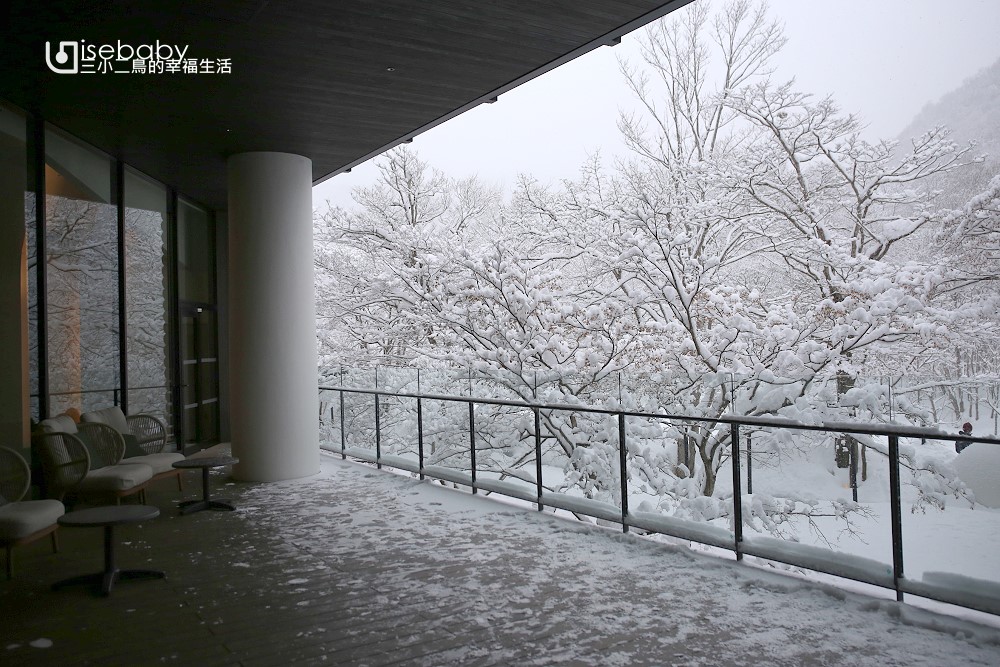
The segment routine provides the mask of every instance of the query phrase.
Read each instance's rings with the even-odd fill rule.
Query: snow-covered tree
[[[719,482],[734,450],[731,428],[714,420],[729,415],[778,415],[806,421],[887,417],[887,408],[904,406],[908,418],[928,421],[917,390],[874,385],[863,378],[900,360],[901,369],[964,344],[983,323],[995,295],[984,259],[995,258],[997,185],[960,211],[943,210],[933,185],[937,177],[965,169],[971,160],[939,127],[905,145],[863,141],[859,118],[841,113],[835,104],[771,82],[771,59],[785,40],[763,5],[737,0],[713,15],[705,4],[693,4],[646,30],[641,64],[623,63],[622,70],[641,105],[618,123],[632,155],[609,168],[595,154],[576,177],[553,189],[524,176],[508,202],[474,182],[453,182],[401,149],[382,161],[380,184],[356,193],[361,211],[333,211],[321,221],[319,235],[330,243],[319,260],[330,302],[326,324],[339,363],[354,364],[367,353],[424,367],[463,369],[472,384],[495,395],[688,415],[704,421],[629,420],[625,467],[630,487],[654,497],[660,509],[688,519],[731,519],[732,499]],[[564,473],[547,487],[613,503],[621,502],[617,425],[582,413],[543,410],[541,416],[542,459]],[[524,410],[476,409],[480,469],[532,481],[534,422]],[[865,510],[849,500],[823,503],[791,493],[742,498],[750,526],[784,535],[790,518],[832,516],[850,523]],[[945,496],[964,493],[943,467],[907,451],[905,463],[925,505],[940,505]],[[829,436],[760,430],[753,447],[777,456],[831,441]],[[425,417],[442,444],[463,428],[464,416],[440,409]],[[436,447],[433,460],[463,466],[468,435]],[[942,246],[956,262],[941,262],[921,249],[948,228],[953,232]],[[883,445],[842,438],[840,445],[883,454]],[[982,289],[974,309],[961,300]]]
[[[446,246],[451,237],[487,233],[492,227],[499,194],[474,179],[456,181],[429,167],[407,146],[393,149],[379,160],[380,180],[371,187],[358,189],[354,195],[361,209],[348,211],[338,207],[327,212],[316,221],[318,298],[320,307],[321,357],[350,365],[367,365],[372,358],[399,363],[411,361],[417,348],[432,334],[409,316],[413,293],[406,289],[406,279],[423,281],[426,288],[434,278],[423,270],[430,247]]]
[[[116,207],[105,203],[56,195],[47,195],[45,199],[46,215],[47,341],[49,358],[60,362],[49,366],[50,389],[57,394],[51,397],[50,412],[56,414],[70,408],[82,411],[107,405],[111,394],[80,394],[82,390],[109,390],[119,387],[118,288],[118,248],[115,234],[107,232],[117,227]]]

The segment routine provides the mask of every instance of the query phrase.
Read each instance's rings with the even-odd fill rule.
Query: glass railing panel
[[[824,558],[834,563],[833,573],[868,582],[891,586],[893,565],[888,445],[885,437],[750,426],[743,425],[740,432],[740,482],[743,494],[743,530],[748,552],[772,557],[788,566],[808,566]],[[732,491],[731,468],[727,466],[729,478],[721,486]]]
[[[380,449],[383,456],[387,455],[404,458],[415,466],[419,465],[417,418],[417,399],[392,396],[379,396],[379,407]]]
[[[325,449],[339,451],[341,447],[341,438],[342,434],[341,423],[340,392],[320,389],[319,394],[319,406],[318,410],[319,426],[319,438],[320,446]]]
[[[370,450],[372,456],[375,455],[375,416],[374,396],[367,394],[344,391],[343,402],[345,442],[347,448]]]
[[[955,576],[1000,583],[1000,573],[995,566],[1000,542],[1000,489],[997,475],[1000,470],[1000,444],[972,443],[956,453],[956,440],[900,438],[902,529],[905,576],[909,579],[948,586],[948,577]]]
[[[476,463],[477,479],[504,483],[513,487],[520,496],[536,497],[537,493],[536,450],[534,432],[534,410],[525,408],[480,404],[475,405],[476,447]]]
[[[471,477],[471,453],[468,404],[454,401],[423,399],[423,425],[425,466],[436,466],[446,468]]]
[[[542,430],[542,454],[544,495],[567,498],[571,504],[575,500],[590,501],[580,506],[580,512],[591,516],[598,515],[610,520],[620,520],[621,502],[621,473],[617,416],[573,410],[552,410],[544,409],[540,411]],[[573,507],[562,507],[568,511],[574,511]],[[553,504],[560,506],[557,499]]]

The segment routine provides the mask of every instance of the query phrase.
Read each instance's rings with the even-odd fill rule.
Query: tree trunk
[[[717,478],[717,471],[713,465],[713,451],[709,450],[710,434],[699,434],[699,440],[694,442],[693,444],[699,454],[703,464],[705,478],[702,487],[702,492],[704,496],[713,496]],[[723,446],[722,442],[716,444],[717,448]]]
[[[835,462],[837,467],[843,469],[849,468],[851,458],[850,454],[853,441],[847,434],[838,434],[835,440]],[[843,371],[839,371],[836,377],[837,385],[838,405],[839,403],[839,397],[844,395],[848,390],[854,387],[856,380]]]
[[[690,476],[693,465],[689,440],[686,432],[680,439],[676,440],[676,460],[678,464],[675,468],[675,473],[679,477],[686,477]]]

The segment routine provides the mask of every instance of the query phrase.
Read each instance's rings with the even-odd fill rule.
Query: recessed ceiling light
[[[386,70],[388,72],[394,72],[395,70],[395,68],[393,67],[387,67]]]

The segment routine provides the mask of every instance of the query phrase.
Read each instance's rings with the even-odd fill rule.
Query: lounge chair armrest
[[[91,469],[114,465],[120,462],[125,454],[125,443],[121,434],[111,426],[100,423],[81,423],[78,427],[80,440],[85,444],[89,452],[91,461]]]
[[[90,470],[91,463],[89,451],[80,439],[73,434],[56,432],[37,433],[32,436],[32,446],[41,464],[44,485],[47,497],[61,499],[66,492],[77,486]]]
[[[126,420],[130,430],[140,448],[148,454],[158,453],[162,451],[166,444],[166,429],[164,423],[156,417],[148,414],[126,415]]]

